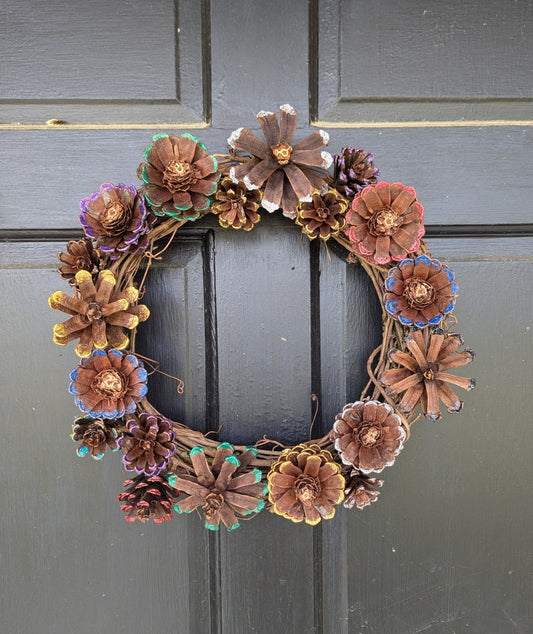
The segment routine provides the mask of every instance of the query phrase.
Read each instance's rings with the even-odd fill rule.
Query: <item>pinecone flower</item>
[[[384,468],[393,464],[396,456],[402,450],[407,431],[402,427],[400,418],[388,404],[375,401],[359,401],[344,405],[343,412],[337,415],[330,436],[343,463],[354,467],[365,474],[372,472],[381,472]]]
[[[333,158],[334,172],[333,176],[336,189],[343,195],[350,198],[367,186],[376,183],[380,170],[374,167],[373,161],[375,156],[371,153],[366,153],[362,148],[344,147],[340,156],[335,154]]]
[[[122,458],[123,465],[127,471],[134,471],[148,475],[157,475],[166,468],[169,458],[176,452],[175,436],[171,422],[162,416],[147,413],[143,411],[135,418],[126,421],[126,428],[129,435],[124,433],[117,443],[125,452]]]
[[[83,270],[76,273],[75,279],[80,297],[71,297],[60,291],[54,292],[49,298],[49,307],[71,315],[70,319],[55,325],[53,331],[53,341],[60,345],[65,345],[75,339],[81,339],[74,352],[82,358],[88,358],[94,349],[104,349],[111,346],[117,349],[125,349],[129,344],[129,339],[123,332],[123,328],[134,329],[140,321],[145,321],[150,315],[149,309],[143,305],[134,305],[138,298],[138,290],[131,286],[119,293],[115,292],[116,278],[108,269],[100,272],[95,285],[92,276],[88,271]]]
[[[219,224],[224,228],[244,229],[246,231],[252,230],[255,224],[259,222],[261,218],[257,211],[260,205],[262,194],[260,190],[248,190],[242,181],[235,183],[229,178],[224,178],[219,185],[215,197],[216,201],[212,207],[212,212],[219,215]]]
[[[280,106],[280,123],[274,113],[262,111],[257,114],[257,118],[262,127],[266,142],[262,141],[245,127],[235,130],[228,139],[228,144],[232,149],[242,151],[252,155],[253,159],[231,168],[228,175],[236,182],[243,180],[249,190],[264,188],[262,205],[267,211],[272,212],[281,207],[284,215],[292,219],[296,218],[296,208],[299,201],[309,201],[313,190],[318,189],[323,195],[328,189],[323,177],[323,172],[329,168],[332,162],[331,154],[319,149],[329,143],[329,135],[323,130],[317,131],[292,145],[296,128],[297,112],[289,104]]]
[[[445,265],[422,254],[414,259],[405,259],[390,270],[384,284],[383,304],[389,315],[404,325],[420,328],[440,323],[453,309],[458,288],[454,280],[454,273]]]
[[[180,221],[197,219],[210,205],[209,197],[215,193],[220,175],[215,157],[207,152],[206,147],[195,137],[187,133],[180,137],[161,133],[154,136],[151,145],[147,147],[144,153],[144,162],[139,165],[136,175],[144,182],[143,189],[144,196],[156,215],[161,216],[168,215]]]
[[[71,437],[74,442],[81,442],[76,452],[78,456],[82,457],[90,453],[94,459],[100,460],[104,455],[106,446],[113,451],[118,450],[117,438],[118,434],[112,421],[108,421],[102,418],[94,419],[89,416],[78,418],[73,422]]]
[[[395,349],[389,350],[388,359],[401,367],[388,369],[379,376],[380,383],[393,395],[404,394],[397,406],[401,413],[410,414],[420,402],[424,414],[428,419],[436,421],[441,418],[439,401],[443,402],[448,412],[453,413],[461,411],[463,404],[448,384],[454,385],[470,391],[475,387],[475,380],[450,374],[448,370],[470,364],[476,357],[471,349],[458,350],[463,343],[461,336],[453,333],[446,336],[439,330],[430,334],[428,330],[411,332],[403,341],[406,351]]]
[[[350,473],[350,480],[345,491],[345,499],[342,505],[348,509],[352,509],[354,505],[360,510],[376,501],[380,493],[377,488],[383,486],[383,481],[375,478],[371,478],[355,469]]]
[[[350,226],[348,234],[355,253],[369,258],[379,264],[388,264],[391,260],[400,261],[419,248],[421,239],[425,231],[423,223],[423,207],[417,200],[415,190],[400,183],[390,184],[383,181],[375,185],[369,185],[354,197],[351,208],[346,217]]]
[[[238,518],[258,512],[264,508],[264,488],[261,482],[261,470],[250,468],[250,463],[255,457],[258,450],[251,448],[237,457],[233,447],[228,443],[222,443],[218,447],[211,463],[207,461],[203,448],[195,447],[190,452],[190,457],[195,474],[177,474],[169,477],[169,482],[181,492],[190,496],[173,507],[177,513],[189,513],[201,507],[206,520],[205,527],[211,530],[218,530],[221,521],[229,531],[239,527]]]
[[[327,241],[330,237],[338,235],[345,225],[345,219],[344,214],[346,210],[348,203],[339,193],[331,189],[322,197],[317,189],[313,191],[311,202],[299,202],[297,209],[297,215],[296,224],[302,227],[302,233],[306,234],[310,240],[314,239],[319,236],[322,240]]]
[[[112,349],[107,351],[95,350],[90,357],[81,361],[80,365],[73,370],[70,375],[71,382],[69,386],[69,391],[75,398],[76,405],[84,412],[95,418],[117,419],[127,413],[132,413],[136,408],[136,404],[147,394],[147,373],[142,363],[133,354],[125,354],[118,350]]]
[[[156,523],[161,523],[172,518],[173,511],[172,506],[174,501],[180,494],[170,486],[166,479],[158,475],[152,476],[142,474],[124,482],[125,491],[117,496],[118,501],[122,502],[120,509],[126,513],[126,520],[132,522],[139,520],[143,523],[151,519]]]
[[[148,245],[148,235],[156,218],[146,207],[143,198],[133,185],[103,183],[100,190],[81,200],[80,205],[81,213],[79,220],[87,236],[96,240],[101,253],[108,256],[113,260],[117,259],[127,253],[135,253]]]
[[[62,264],[58,267],[58,271],[63,279],[68,280],[70,284],[75,284],[75,276],[77,272],[82,270],[87,271],[93,276],[97,275],[100,261],[98,251],[94,249],[91,240],[86,237],[78,241],[69,241],[66,246],[67,253],[61,252],[58,253],[58,258]]]
[[[270,501],[274,512],[294,522],[305,520],[306,524],[316,525],[323,519],[331,519],[335,513],[335,506],[343,500],[344,494],[345,480],[341,473],[341,466],[333,460],[331,453],[315,444],[300,444],[294,447],[285,449],[273,464],[267,477]]]

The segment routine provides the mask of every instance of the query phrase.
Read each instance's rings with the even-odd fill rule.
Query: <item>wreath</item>
[[[201,512],[208,529],[217,530],[221,523],[230,531],[238,527],[240,518],[252,518],[264,508],[294,522],[316,523],[334,516],[336,506],[364,508],[376,500],[383,482],[374,476],[393,464],[409,436],[411,426],[422,414],[433,422],[441,418],[440,403],[452,414],[464,407],[451,386],[472,390],[475,381],[449,372],[474,361],[474,354],[452,330],[457,321],[452,315],[458,288],[450,268],[430,256],[424,241],[423,208],[413,187],[381,181],[372,154],[349,146],[333,157],[323,149],[329,142],[328,134],[320,129],[293,144],[298,113],[289,105],[281,105],[279,117],[263,110],[257,116],[266,140],[241,127],[228,137],[229,153],[214,156],[192,135],[155,134],[137,171],[143,186],[106,183],[80,203],[80,220],[86,238],[68,243],[65,252],[59,253],[59,274],[71,284],[72,296],[58,290],[49,297],[49,306],[70,316],[53,327],[54,342],[62,346],[79,339],[75,352],[82,360],[70,375],[69,390],[84,415],[74,420],[71,437],[79,444],[76,454],[101,459],[106,450],[121,451],[124,468],[132,474],[117,497],[127,520],[163,522],[177,513]],[[147,368],[159,371],[150,359],[135,352],[135,336],[139,323],[149,319],[149,309],[140,302],[152,260],[160,259],[180,227],[212,212],[222,227],[251,232],[261,220],[260,212],[278,211],[298,224],[308,239],[335,240],[346,250],[347,262],[361,265],[371,279],[383,309],[383,341],[367,360],[368,382],[358,400],[344,405],[326,436],[288,447],[264,437],[251,446],[236,446],[216,440],[164,416],[147,399]]]

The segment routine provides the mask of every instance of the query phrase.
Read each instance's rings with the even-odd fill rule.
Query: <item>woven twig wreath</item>
[[[72,438],[79,444],[77,453],[101,459],[106,449],[121,450],[124,468],[133,474],[118,497],[128,521],[152,519],[158,524],[178,513],[201,512],[207,528],[217,531],[221,522],[230,530],[239,527],[239,519],[252,517],[264,508],[293,521],[314,524],[334,516],[336,505],[362,508],[376,501],[382,482],[373,476],[394,463],[421,411],[430,420],[440,419],[440,401],[449,412],[460,412],[463,404],[449,385],[471,390],[475,381],[448,372],[473,361],[474,354],[451,329],[457,289],[452,270],[431,257],[424,242],[423,208],[412,187],[380,181],[370,153],[349,146],[333,157],[322,149],[330,140],[322,129],[294,143],[297,114],[290,105],[282,105],[279,120],[274,113],[261,111],[257,116],[266,140],[241,127],[228,138],[229,154],[213,156],[193,135],[156,134],[137,171],[143,187],[106,183],[80,203],[80,221],[87,238],[67,243],[66,253],[59,253],[61,276],[72,284],[73,296],[57,291],[49,297],[49,306],[71,316],[54,327],[54,341],[62,346],[79,338],[76,351],[82,362],[71,372],[69,390],[84,415],[73,422]],[[146,276],[154,259],[160,259],[180,227],[209,213],[217,214],[221,227],[251,231],[260,220],[260,212],[279,210],[298,224],[310,239],[335,240],[346,250],[348,262],[361,264],[371,279],[383,308],[383,343],[370,356],[367,363],[369,380],[358,400],[344,405],[326,436],[289,447],[262,438],[252,446],[236,446],[210,438],[180,422],[170,421],[147,400],[147,359],[135,352],[135,335],[139,322],[149,319],[149,308],[137,302],[144,293]],[[139,285],[133,283],[140,268],[145,270]]]

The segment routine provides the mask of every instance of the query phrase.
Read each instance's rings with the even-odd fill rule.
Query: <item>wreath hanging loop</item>
[[[413,187],[380,181],[373,155],[360,148],[345,147],[334,157],[324,150],[330,136],[321,129],[295,142],[297,113],[289,104],[281,105],[279,116],[263,110],[257,115],[265,140],[242,127],[230,134],[228,154],[212,154],[192,135],[155,134],[137,170],[142,186],[106,183],[80,203],[80,221],[86,238],[66,244],[66,252],[58,254],[60,276],[71,284],[72,296],[58,290],[49,297],[49,305],[70,317],[54,326],[53,339],[59,346],[78,340],[75,351],[82,361],[71,373],[69,390],[84,415],[74,420],[72,438],[78,443],[77,453],[101,459],[106,450],[121,451],[124,468],[133,474],[118,497],[127,520],[164,522],[177,513],[202,512],[207,529],[217,530],[222,522],[230,531],[238,527],[240,519],[253,517],[265,508],[290,520],[313,525],[334,516],[337,505],[362,508],[376,501],[382,481],[374,477],[395,462],[418,418],[441,419],[440,403],[451,413],[463,409],[454,388],[473,389],[474,380],[454,375],[453,369],[473,362],[474,354],[451,329],[457,321],[453,314],[458,289],[452,270],[431,256],[424,241],[424,210]],[[148,400],[148,370],[162,372],[157,361],[135,352],[135,333],[151,312],[142,302],[152,262],[161,260],[180,227],[212,212],[224,228],[255,230],[263,214],[278,211],[295,222],[310,240],[334,240],[345,249],[347,262],[360,264],[371,279],[382,306],[383,340],[367,359],[368,382],[355,402],[339,405],[339,412],[326,436],[287,447],[264,436],[250,446],[234,446],[164,417]],[[179,393],[184,382],[175,376]]]

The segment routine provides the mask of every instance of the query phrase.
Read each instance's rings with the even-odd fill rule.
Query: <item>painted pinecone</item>
[[[362,509],[376,501],[380,493],[377,488],[383,486],[383,481],[375,478],[371,478],[367,475],[355,469],[353,469],[350,475],[350,479],[345,492],[345,497],[343,505],[346,509],[351,509],[356,505],[358,509]]]
[[[390,466],[394,463],[396,455],[402,450],[407,431],[402,427],[400,418],[388,404],[375,401],[358,401],[344,406],[342,413],[337,415],[330,436],[343,463],[354,467],[365,474],[372,472],[381,472],[386,466]]]
[[[326,242],[330,237],[338,235],[345,225],[345,219],[344,214],[349,203],[339,193],[331,189],[322,197],[317,189],[313,191],[311,202],[299,202],[297,209],[297,215],[296,224],[302,227],[302,233],[306,234],[310,240],[319,237]]]
[[[257,211],[260,205],[262,194],[260,190],[248,190],[242,181],[235,183],[229,178],[224,178],[219,185],[215,197],[216,202],[212,205],[212,212],[219,215],[219,224],[224,228],[243,229],[250,232],[261,219]]]
[[[98,251],[94,248],[91,240],[86,237],[78,241],[69,241],[66,246],[66,253],[60,251],[57,256],[61,263],[57,269],[63,279],[68,280],[70,284],[75,284],[75,276],[78,271],[88,271],[94,278],[98,273],[100,260]]]
[[[205,527],[211,530],[218,530],[221,521],[229,531],[239,527],[238,519],[263,510],[265,503],[263,499],[265,492],[261,479],[262,475],[260,469],[252,469],[250,464],[257,454],[257,449],[251,448],[237,456],[233,447],[228,443],[220,443],[210,464],[207,459],[202,447],[195,447],[190,452],[190,458],[195,474],[181,474],[169,476],[169,482],[182,493],[188,494],[188,497],[174,506],[174,510],[179,513],[189,513],[200,507],[205,517]]]
[[[127,413],[132,413],[136,408],[136,404],[147,394],[147,373],[141,361],[131,354],[125,354],[118,350],[112,349],[107,351],[95,350],[90,357],[81,361],[80,365],[71,372],[70,379],[69,391],[75,398],[76,405],[84,412],[95,418],[103,417],[110,419],[116,419]]]
[[[454,273],[444,264],[425,255],[421,255],[413,259],[404,260],[390,270],[384,284],[383,304],[389,315],[404,325],[424,328],[429,325],[437,325],[453,310],[458,288],[454,280]]]
[[[142,196],[138,194],[136,188],[132,185],[104,183],[100,186],[100,190],[81,200],[80,205],[81,212],[79,219],[86,235],[96,241],[101,254],[109,256],[111,260],[117,259],[128,253],[135,253],[148,245],[148,233],[152,229],[155,219],[154,215],[147,209]]]
[[[333,160],[334,171],[333,175],[335,187],[340,193],[348,198],[352,198],[366,186],[376,183],[380,170],[375,167],[373,163],[374,157],[373,153],[366,153],[362,148],[344,147],[340,155],[334,155]]]
[[[275,513],[294,522],[305,520],[306,524],[316,525],[323,519],[331,519],[335,513],[334,505],[340,504],[344,496],[345,480],[341,473],[341,466],[333,460],[331,453],[315,444],[300,444],[294,447],[283,450],[280,456],[272,465],[268,475],[269,500]]]
[[[475,380],[450,374],[447,370],[473,363],[476,354],[470,349],[458,350],[463,343],[462,337],[454,333],[445,336],[439,328],[432,333],[427,329],[413,331],[402,341],[406,351],[394,348],[388,352],[388,360],[402,367],[388,369],[379,376],[379,381],[391,395],[403,395],[396,408],[403,414],[410,414],[420,402],[424,414],[428,419],[436,421],[441,418],[439,401],[443,402],[448,412],[455,413],[462,410],[463,404],[448,384],[454,385],[469,391],[475,387]]]
[[[209,197],[215,193],[220,175],[215,157],[207,152],[205,145],[199,142],[197,138],[187,133],[180,137],[161,133],[154,136],[151,145],[147,147],[144,153],[144,162],[139,165],[136,176],[144,182],[142,190],[148,203],[157,216],[170,216],[178,220],[194,220],[210,207]]]
[[[284,215],[292,219],[296,218],[296,209],[299,201],[309,201],[312,190],[317,189],[324,194],[328,189],[323,177],[333,160],[330,154],[320,149],[329,143],[329,135],[323,130],[317,131],[292,145],[297,123],[297,111],[288,104],[280,106],[280,123],[273,112],[260,111],[257,116],[265,137],[266,144],[246,128],[240,128],[234,131],[228,139],[228,144],[232,149],[245,152],[254,158],[231,168],[228,175],[236,182],[243,180],[247,188],[251,190],[263,188],[262,206],[270,213],[281,207]]]
[[[125,491],[117,496],[118,501],[122,502],[120,509],[126,514],[125,520],[132,522],[138,520],[145,522],[151,519],[156,523],[161,523],[172,518],[173,512],[172,506],[175,499],[179,496],[179,492],[172,488],[165,478],[157,475],[149,476],[142,474],[124,482]]]
[[[143,411],[137,417],[130,419],[126,422],[127,433],[123,434],[118,443],[121,449],[125,452],[122,458],[123,465],[127,471],[134,471],[148,475],[157,475],[167,467],[168,461],[176,450],[175,436],[171,422],[162,416],[148,413]]]
[[[383,181],[375,185],[369,185],[353,198],[351,209],[346,216],[349,227],[348,235],[355,253],[366,257],[378,264],[387,264],[391,261],[401,261],[419,248],[421,239],[425,232],[423,221],[424,208],[417,200],[415,190],[400,183],[390,184]]]
[[[76,442],[81,442],[76,452],[81,457],[90,454],[95,459],[100,460],[104,455],[106,446],[114,452],[118,449],[117,437],[118,435],[115,425],[115,421],[108,420],[100,418],[95,419],[88,416],[75,419],[72,428],[71,439]]]
[[[109,346],[119,349],[125,349],[130,343],[122,328],[134,329],[140,321],[145,321],[150,315],[149,309],[144,305],[135,305],[138,298],[138,290],[132,286],[119,293],[115,291],[116,279],[110,270],[101,270],[95,285],[92,276],[88,271],[83,270],[76,273],[75,279],[79,297],[71,297],[60,291],[54,292],[49,298],[50,308],[59,310],[72,316],[66,321],[55,325],[53,331],[53,339],[56,344],[65,345],[76,339],[81,339],[75,349],[77,356],[84,358],[89,357],[94,349],[102,350]]]

